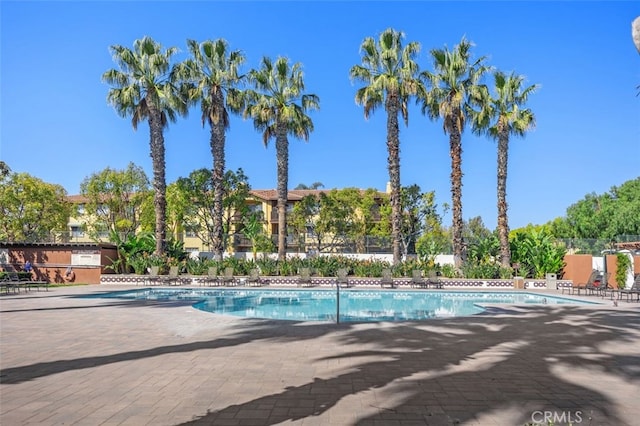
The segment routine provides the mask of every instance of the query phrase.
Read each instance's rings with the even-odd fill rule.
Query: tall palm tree
[[[470,50],[473,45],[463,37],[460,43],[451,50],[447,49],[434,49],[430,52],[433,60],[434,72],[424,71],[421,75],[428,88],[422,100],[422,113],[428,115],[432,119],[442,118],[444,132],[449,135],[449,139],[451,162],[452,226],[454,264],[459,270],[464,259],[463,224],[461,196],[462,198],[462,149],[461,138],[466,120],[466,114],[470,96],[481,87],[480,78],[490,69],[484,65],[485,56],[471,62]]]
[[[392,212],[391,222],[392,226],[393,263],[398,264],[401,259],[401,237],[402,217],[400,167],[400,148],[398,114],[402,115],[406,125],[408,125],[408,100],[424,91],[424,86],[418,77],[419,69],[415,59],[420,50],[420,44],[412,41],[403,47],[402,42],[405,34],[390,28],[380,34],[378,41],[371,37],[365,38],[360,47],[363,64],[353,66],[350,71],[351,80],[363,81],[365,85],[357,90],[355,99],[357,104],[364,106],[365,120],[382,104],[387,112],[387,132],[388,168],[391,192],[390,197]]]
[[[134,131],[142,120],[147,120],[150,131],[150,155],[152,160],[155,216],[156,255],[164,255],[166,240],[166,194],[164,130],[170,122],[175,122],[178,115],[187,115],[187,104],[180,91],[180,86],[170,60],[177,50],[174,46],[163,50],[162,46],[147,36],[134,41],[133,50],[120,45],[111,46],[110,51],[119,68],[106,71],[102,77],[103,81],[113,86],[108,92],[107,101],[115,108],[117,113],[123,117],[131,116]]]
[[[475,105],[477,109],[470,109],[473,131],[477,134],[485,133],[498,142],[497,161],[497,226],[499,238],[501,265],[506,268],[510,267],[511,259],[509,241],[509,231],[507,210],[506,191],[509,141],[511,135],[522,136],[535,125],[535,117],[532,111],[523,107],[529,96],[538,89],[538,85],[523,87],[524,77],[513,74],[508,75],[497,70],[494,74],[494,81],[495,97],[491,97],[486,87],[474,93],[471,103]]]
[[[278,258],[283,261],[286,257],[286,208],[288,197],[288,135],[307,140],[314,127],[311,119],[306,112],[319,109],[319,97],[313,94],[304,94],[304,83],[301,63],[290,65],[287,57],[278,57],[275,62],[264,56],[258,70],[253,69],[248,74],[248,79],[255,89],[246,90],[244,117],[253,119],[254,127],[258,130],[263,132],[263,142],[266,148],[270,139],[275,138],[277,162]]]
[[[192,56],[180,65],[180,75],[192,84],[189,88],[190,94],[189,98],[191,102],[199,102],[201,106],[203,127],[206,121],[210,127],[210,147],[213,160],[212,178],[213,196],[212,250],[217,258],[221,259],[224,251],[223,236],[223,203],[225,163],[225,151],[226,131],[230,126],[229,111],[236,113],[241,112],[241,92],[238,88],[244,77],[239,74],[239,68],[245,61],[244,55],[238,50],[230,51],[227,43],[223,38],[212,41],[207,40],[199,44],[193,40],[187,40],[188,48]]]

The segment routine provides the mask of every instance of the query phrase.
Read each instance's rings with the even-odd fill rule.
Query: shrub
[[[617,253],[616,255],[617,267],[615,275],[616,282],[619,289],[625,288],[627,276],[631,268],[631,261],[626,253]]]

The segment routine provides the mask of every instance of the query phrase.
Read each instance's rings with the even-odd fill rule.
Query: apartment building
[[[251,190],[245,204],[251,212],[262,212],[262,223],[265,234],[270,235],[277,246],[278,225],[277,190],[273,189]],[[67,198],[76,206],[77,214],[69,220],[69,241],[78,243],[101,242],[109,242],[109,232],[103,232],[91,237],[86,231],[87,216],[84,207],[87,199],[81,195],[72,195]],[[231,234],[228,249],[231,253],[244,252],[250,252],[252,248],[251,240],[242,234],[242,217],[238,214],[231,213],[231,217],[226,217],[230,223]],[[173,233],[176,239],[183,242],[185,250],[192,252],[208,252],[211,248],[188,227],[181,226]],[[313,229],[309,228],[304,236],[289,235],[287,239],[287,251],[293,253],[307,253],[313,245]],[[292,213],[295,205],[306,196],[330,192],[330,190],[288,190],[287,214]],[[382,204],[387,197],[386,193],[378,192],[375,199],[378,206]],[[373,252],[384,251],[385,247],[379,247],[375,242],[370,244],[369,251]],[[373,219],[381,220],[378,212]]]

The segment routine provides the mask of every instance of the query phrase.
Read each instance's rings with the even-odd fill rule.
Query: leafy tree
[[[357,90],[355,99],[357,104],[364,106],[365,120],[378,107],[383,105],[387,114],[387,134],[388,168],[391,190],[391,229],[393,252],[393,263],[398,264],[401,259],[400,249],[402,221],[400,165],[400,147],[398,115],[401,115],[408,126],[408,101],[423,90],[423,85],[418,78],[419,68],[415,59],[420,49],[420,44],[412,41],[405,46],[401,45],[405,34],[390,28],[380,34],[378,41],[371,37],[365,38],[360,47],[362,65],[354,65],[350,71],[351,80],[362,81],[365,85]]]
[[[238,70],[245,60],[244,55],[238,50],[230,51],[227,42],[221,38],[214,41],[207,40],[199,44],[194,40],[187,41],[191,57],[180,65],[181,76],[193,83],[190,88],[190,100],[200,103],[202,114],[202,124],[208,122],[210,129],[210,146],[213,159],[212,187],[213,201],[213,210],[211,230],[212,250],[216,258],[221,259],[224,250],[223,237],[223,202],[225,163],[225,151],[226,131],[229,127],[229,111],[239,113],[241,109],[241,91],[237,88],[243,79]]]
[[[473,101],[480,109],[476,111],[471,111],[473,131],[478,134],[486,133],[490,137],[498,142],[497,160],[497,228],[500,246],[500,256],[502,267],[506,268],[510,267],[509,228],[507,210],[506,192],[509,142],[512,135],[523,137],[525,133],[535,125],[535,117],[532,111],[524,106],[530,94],[534,93],[538,86],[534,85],[523,87],[524,77],[511,73],[510,76],[498,71],[494,73],[494,84],[495,96],[491,96],[485,86],[473,94],[477,96]]]
[[[480,216],[477,216],[470,219],[466,222],[464,222],[463,229],[463,238],[467,244],[475,243],[477,241],[482,240],[487,238],[491,235],[491,231],[485,226]]]
[[[196,235],[205,244],[212,247],[216,236],[215,219],[215,200],[211,197],[213,180],[211,170],[202,168],[191,172],[187,178],[179,178],[176,182],[176,201],[180,207],[176,209],[176,219],[181,220],[185,227]],[[246,217],[248,210],[246,204],[250,188],[247,178],[241,168],[235,173],[231,171],[226,172],[223,181],[223,251],[228,243],[233,219]]]
[[[415,244],[418,239],[424,232],[427,228],[428,220],[437,216],[434,192],[422,193],[420,187],[415,184],[407,187],[403,187],[401,193],[402,219],[401,237],[403,248],[403,257],[406,258],[407,254],[416,252]]]
[[[421,76],[426,82],[428,89],[422,98],[422,112],[432,119],[442,118],[444,131],[449,137],[451,164],[452,222],[453,251],[455,267],[460,268],[464,259],[462,202],[462,150],[461,137],[465,126],[467,111],[470,103],[470,99],[481,87],[480,80],[489,68],[483,64],[486,57],[482,57],[471,63],[471,43],[464,38],[452,50],[446,49],[433,49],[431,53],[435,72],[427,71],[422,72]]]
[[[305,237],[310,227],[312,231],[315,227],[315,220],[318,218],[321,206],[320,203],[320,194],[311,194],[303,197],[296,203],[294,204],[293,209],[289,217],[289,224],[291,228],[297,235],[300,243],[303,245],[305,241]]]
[[[352,192],[347,193],[342,190],[333,189],[333,190],[303,197],[299,202],[295,204],[290,219],[291,227],[299,234],[307,233],[313,238],[315,247],[318,252],[329,251],[338,247],[343,247],[347,244],[355,226],[355,205]]]
[[[602,194],[590,193],[582,199],[568,207],[565,218],[556,219],[552,228],[556,237],[570,238],[597,239],[609,241],[617,240],[621,235],[640,235],[640,215],[636,212],[640,211],[640,177],[628,181],[619,186],[612,187],[610,191]]]
[[[344,248],[353,244],[357,253],[365,253],[366,238],[372,235],[383,235],[378,228],[380,195],[376,189],[361,190],[356,188],[346,188],[339,190],[335,189],[305,196],[295,204],[290,219],[290,224],[293,230],[299,235],[309,234],[313,236],[315,248],[320,252],[324,252],[338,248]]]
[[[11,170],[7,164],[3,161],[0,161],[0,180],[2,180],[8,176],[11,172]]]
[[[273,242],[269,236],[265,234],[263,223],[263,211],[258,212],[251,212],[246,216],[244,217],[242,229],[240,231],[252,242],[252,253],[254,262],[257,258],[257,252],[260,251],[266,252],[267,251],[272,251],[274,248]]]
[[[451,240],[449,232],[442,226],[442,217],[437,211],[435,203],[435,194],[433,191],[426,194],[426,203],[429,207],[424,218],[424,224],[422,234],[416,241],[416,252],[420,261],[426,264],[429,269],[435,267],[435,260],[437,255],[443,253],[450,253],[451,245]],[[445,203],[443,207],[443,215],[448,211],[448,205]]]
[[[240,167],[236,172],[231,171],[227,171],[224,176],[223,209],[224,209],[223,216],[225,220],[223,224],[223,246],[226,248],[229,242],[233,228],[233,220],[239,219],[242,221],[249,213],[249,209],[246,201],[250,196],[251,187],[248,178]]]
[[[266,147],[270,139],[274,138],[276,145],[277,168],[278,249],[278,259],[283,261],[286,257],[286,235],[287,231],[286,210],[288,195],[288,135],[307,140],[313,128],[313,122],[306,112],[319,109],[319,97],[313,94],[304,94],[304,83],[301,63],[289,64],[289,59],[280,56],[275,62],[264,56],[258,69],[251,70],[248,75],[249,80],[255,89],[248,90],[246,94],[246,106],[243,116],[253,118],[254,127],[262,132],[263,142]]]
[[[47,241],[53,231],[66,231],[72,208],[71,204],[67,200],[67,193],[62,186],[45,182],[38,178],[25,173],[9,173],[0,180],[0,240],[32,242]]]
[[[332,205],[338,208],[342,206],[348,206],[351,208],[345,210],[346,215],[345,219],[347,227],[339,223],[335,223],[334,226],[344,232],[346,239],[354,244],[356,253],[365,253],[366,239],[369,235],[373,235],[376,228],[379,208],[378,202],[379,194],[377,190],[370,188],[364,191],[357,188],[345,188],[341,190],[334,190],[329,193],[329,197],[333,199]]]
[[[185,230],[185,225],[188,221],[188,216],[193,205],[188,193],[184,192],[177,181],[168,185],[166,193],[167,203],[167,230],[174,240],[181,241],[181,235]],[[153,199],[148,197],[147,200],[150,200],[152,205]]]
[[[121,117],[132,117],[132,125],[135,131],[140,122],[147,120],[150,132],[150,154],[152,161],[155,216],[156,255],[164,254],[166,239],[166,193],[164,129],[180,115],[187,114],[187,105],[171,60],[177,49],[173,47],[166,49],[149,37],[146,36],[133,42],[133,50],[120,45],[111,45],[110,50],[119,69],[111,69],[105,72],[102,77],[103,81],[112,86],[108,93],[107,100]]]
[[[518,272],[521,276],[536,278],[544,278],[546,273],[552,273],[561,274],[564,264],[564,258],[566,251],[564,245],[559,243],[551,233],[549,226],[543,225],[541,226],[528,226],[511,232],[510,239],[512,258],[513,262],[519,264]]]
[[[135,235],[141,223],[140,216],[143,204],[149,193],[149,181],[143,169],[130,162],[125,170],[119,170],[108,167],[101,171],[94,173],[83,180],[80,186],[80,194],[88,200],[84,205],[85,213],[82,217],[86,218],[85,227],[94,240],[99,241],[99,233],[105,231],[118,234],[125,240],[131,235]]]

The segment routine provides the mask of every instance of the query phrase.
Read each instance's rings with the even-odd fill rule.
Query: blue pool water
[[[339,309],[339,322],[360,321],[392,321],[419,320],[473,315],[483,311],[482,304],[581,304],[585,302],[572,299],[521,292],[500,291],[488,292],[453,291],[447,292],[352,290],[341,290],[338,308],[336,290],[294,290],[280,289],[276,290],[252,289],[165,289],[153,288],[103,294],[93,297],[145,300],[173,300],[194,301],[195,308],[208,312],[246,317],[286,320],[309,321],[336,321]]]

